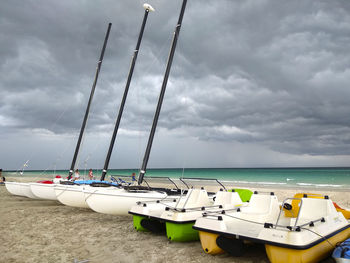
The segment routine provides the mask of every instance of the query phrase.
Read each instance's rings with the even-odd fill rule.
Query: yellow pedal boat
[[[215,214],[205,215],[197,220],[193,228],[200,231],[200,237],[203,249],[208,253],[216,254],[225,251],[235,255],[239,255],[243,253],[244,247],[244,242],[248,241],[252,242],[265,244],[266,252],[269,259],[272,263],[289,262],[318,262],[324,258],[331,254],[336,244],[346,239],[350,236],[350,225],[348,220],[344,216],[342,212],[338,212],[333,203],[327,196],[315,198],[311,198],[306,195],[302,194],[303,198],[289,198],[283,201],[281,208],[275,195],[263,195],[255,193],[252,197],[248,206],[233,210],[223,210]]]

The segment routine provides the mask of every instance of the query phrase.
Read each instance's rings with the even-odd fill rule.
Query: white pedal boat
[[[285,200],[280,208],[276,197],[272,195],[270,196],[254,194],[248,206],[235,211],[224,211],[220,213],[206,215],[198,219],[194,225],[194,229],[199,230],[202,247],[206,252],[211,254],[220,253],[220,248],[232,254],[239,255],[244,251],[244,242],[248,241],[252,242],[265,244],[266,252],[270,262],[318,262],[329,255],[332,251],[335,244],[344,240],[350,235],[350,225],[341,212],[337,212],[331,200],[327,199],[301,198],[290,198]],[[297,205],[293,204],[293,200],[298,200]]]

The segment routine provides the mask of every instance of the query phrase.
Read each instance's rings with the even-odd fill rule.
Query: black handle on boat
[[[227,191],[226,187],[217,179],[215,178],[203,178],[187,177],[182,177],[184,178],[180,178],[180,182],[181,181],[188,187],[187,183],[185,183],[185,180],[203,181],[213,181],[217,182],[220,186],[222,186],[225,191]]]
[[[99,61],[98,61],[96,70],[95,77],[92,87],[88,103],[83,121],[80,132],[75,151],[71,165],[69,173],[68,179],[71,179],[75,165],[81,143],[88,117],[91,103],[93,98],[99,74],[101,68],[104,55],[110,31],[112,25],[113,24],[109,22],[108,27],[104,41],[103,47],[100,56]]]
[[[165,75],[163,81],[159,98],[154,118],[151,130],[149,137],[148,142],[143,161],[140,171],[138,179],[138,185],[142,184],[144,175],[146,172],[147,165],[153,141],[154,136],[156,129],[159,116],[165,92],[170,71],[173,59],[180,30],[183,18],[187,0],[183,0],[183,1],[178,21],[174,33],[171,47],[166,68]]]
[[[162,179],[166,180],[165,179],[171,182],[175,187],[175,188],[179,190],[179,188],[174,181],[169,178],[171,177],[165,177],[147,176],[147,180],[150,181],[152,181],[148,179],[153,179],[158,180]],[[149,184],[146,180],[145,177],[143,181],[148,185],[146,186],[149,186]]]
[[[128,92],[132,77],[140,46],[145,26],[148,16],[148,14],[151,9],[144,6],[145,7],[145,11],[143,20],[141,28],[136,46],[132,59],[131,64],[129,71],[125,88],[122,100],[117,118],[114,129],[109,148],[105,161],[105,163],[102,171],[101,180],[102,181],[104,180],[107,173],[108,168],[111,156],[119,127],[120,122],[123,112]]]

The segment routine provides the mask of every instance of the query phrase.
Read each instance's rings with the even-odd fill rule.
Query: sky
[[[214,1],[188,0],[165,96],[149,161],[148,168],[243,167],[301,167],[350,166],[350,25],[350,2],[346,0],[325,1],[281,0],[220,0]],[[64,0],[59,1],[47,0],[4,0],[0,7],[0,168],[7,170],[18,170],[27,162],[27,169],[69,169],[89,96],[108,23],[113,23],[77,165],[80,168],[102,168],[105,159],[125,85],[130,64],[144,15],[143,0],[110,1]],[[182,0],[148,0],[156,11],[149,14],[133,77],[109,167],[114,169],[137,168],[141,166],[164,74],[173,34],[182,4]]]

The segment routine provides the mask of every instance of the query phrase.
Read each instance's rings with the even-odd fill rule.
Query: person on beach
[[[73,178],[74,181],[79,179],[80,178],[80,174],[78,169],[76,169],[74,175],[74,180]]]
[[[90,180],[93,180],[94,178],[92,169],[90,169],[88,175]]]
[[[132,176],[132,181],[135,182],[136,180],[136,174],[134,173],[132,173],[131,178]]]
[[[0,169],[0,184],[4,184],[6,180],[4,175],[3,177],[2,175],[2,169]]]
[[[2,176],[2,169],[0,169],[0,184],[4,184],[6,180],[5,177]]]

